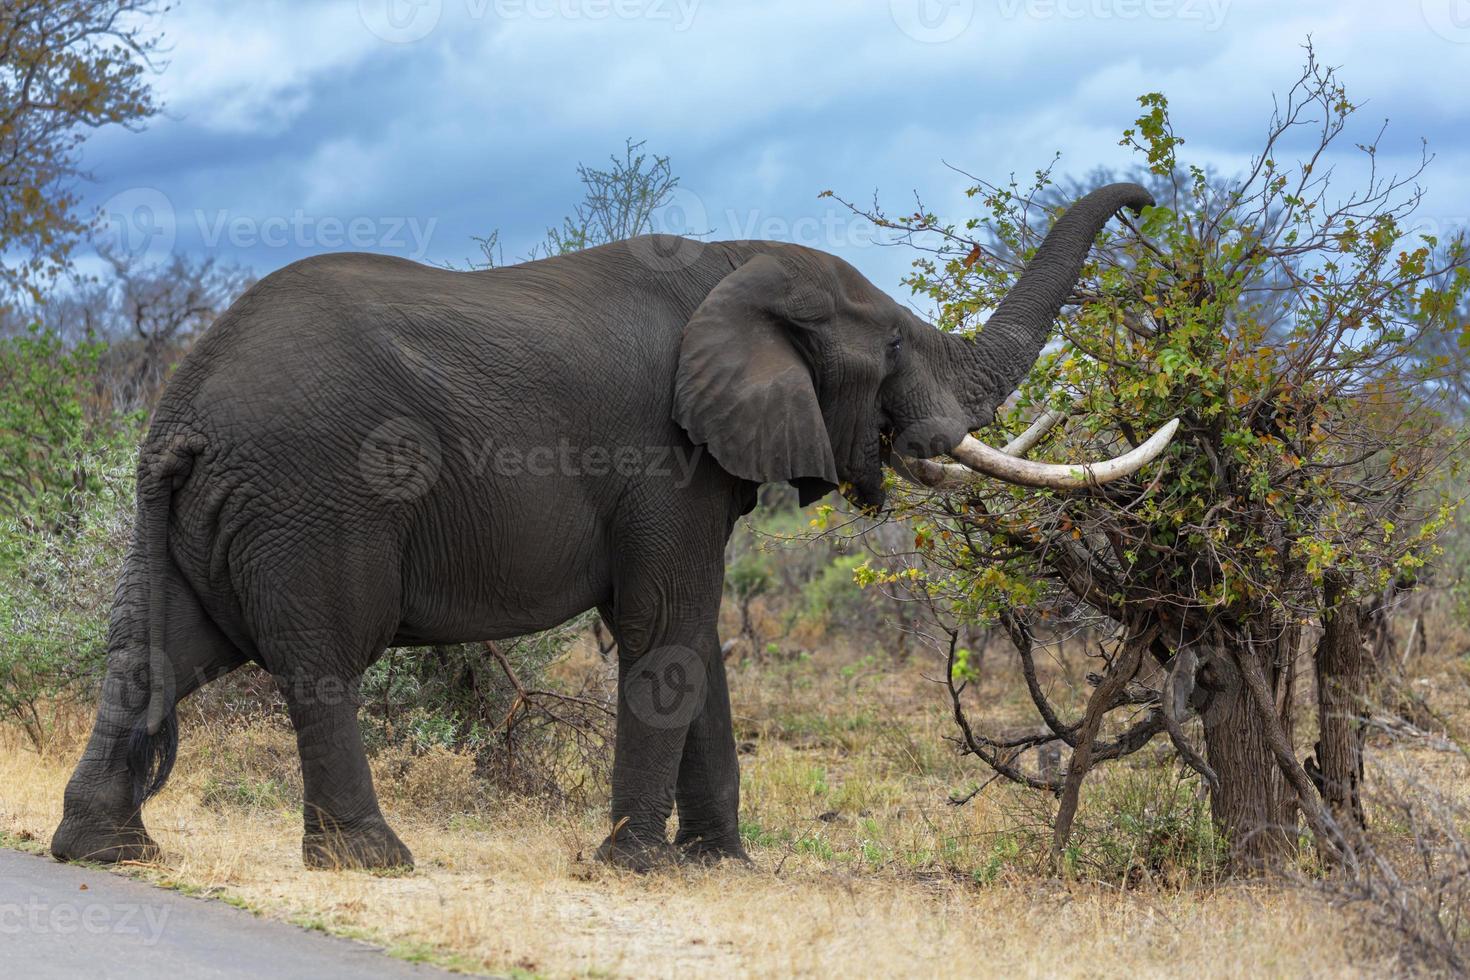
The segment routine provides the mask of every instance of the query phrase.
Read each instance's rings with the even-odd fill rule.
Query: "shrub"
[[[89,419],[83,404],[100,349],[94,345],[65,346],[55,335],[35,327],[25,335],[0,341],[0,507],[0,634],[7,638],[0,650],[0,716],[19,724],[39,751],[43,750],[60,706],[93,695],[105,659],[108,616],[116,575],[130,542],[134,504],[133,442],[139,432],[137,417],[108,415],[99,421]]]
[[[390,650],[362,677],[363,730],[370,749],[399,750],[422,756],[442,750],[474,758],[477,773],[506,791],[552,799],[585,799],[603,794],[608,780],[613,716],[610,669],[601,664],[584,675],[574,690],[562,691],[549,678],[550,670],[589,628],[594,614],[584,614],[553,630],[488,645],[476,643]]]

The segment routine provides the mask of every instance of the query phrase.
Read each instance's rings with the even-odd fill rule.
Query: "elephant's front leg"
[[[723,658],[717,654],[706,666],[707,691],[702,710],[690,725],[685,741],[677,782],[678,828],[675,843],[685,854],[703,860],[730,858],[749,861],[741,842],[738,820],[740,779],[730,703]]]
[[[703,660],[692,637],[681,641],[665,639],[639,653],[620,647],[616,740],[612,781],[611,830],[598,855],[613,864],[641,871],[677,860],[678,853],[667,841],[667,823],[674,804],[681,757],[690,723],[699,712],[705,693]]]
[[[701,719],[711,698],[725,700],[716,629],[722,573],[717,555],[693,568],[675,558],[643,565],[644,574],[627,574],[619,585],[620,597],[611,610],[619,648],[619,683],[615,755],[612,779],[612,828],[598,855],[614,864],[638,870],[677,860],[681,854],[668,842],[667,825],[676,797],[685,798],[680,766],[691,730],[702,740],[706,737]],[[713,676],[719,676],[718,690],[711,690]]]

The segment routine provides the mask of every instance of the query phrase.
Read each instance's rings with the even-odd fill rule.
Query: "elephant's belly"
[[[404,554],[404,613],[395,642],[404,644],[465,642],[508,637],[549,629],[586,610],[610,600],[612,590],[607,538],[597,514],[573,505],[549,506],[547,497],[490,503],[468,519],[449,515],[419,525]]]

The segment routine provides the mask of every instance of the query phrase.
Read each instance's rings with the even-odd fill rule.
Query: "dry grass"
[[[465,759],[445,752],[416,757],[385,753],[375,761],[386,812],[419,861],[411,876],[304,870],[299,859],[300,816],[293,739],[278,718],[186,726],[175,780],[148,809],[148,823],[167,853],[162,865],[125,869],[155,881],[222,897],[268,915],[380,943],[396,953],[465,969],[556,976],[893,975],[1140,976],[1382,975],[1393,971],[1391,952],[1371,956],[1344,918],[1299,893],[1262,886],[1180,886],[1158,871],[1129,890],[1055,883],[1031,871],[1010,793],[996,785],[964,808],[947,805],[946,796],[978,775],[945,747],[946,717],[919,664],[894,665],[834,654],[815,663],[769,664],[737,671],[734,681],[744,770],[743,828],[757,868],[677,869],[644,877],[615,872],[587,860],[605,831],[600,810],[556,810],[489,798]],[[62,789],[86,726],[80,719],[46,759],[27,749],[18,731],[0,733],[0,831],[43,844],[58,819]],[[1001,721],[1017,702],[994,680],[986,697]]]

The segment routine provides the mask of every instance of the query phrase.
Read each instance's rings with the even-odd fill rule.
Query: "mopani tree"
[[[900,495],[895,511],[915,532],[906,568],[865,569],[866,581],[903,586],[930,606],[949,637],[949,684],[964,749],[1009,779],[1058,794],[1054,855],[1064,865],[1079,792],[1089,768],[1165,738],[1210,787],[1212,809],[1238,867],[1279,862],[1295,850],[1300,815],[1326,855],[1349,860],[1360,808],[1364,706],[1375,670],[1363,637],[1368,598],[1410,585],[1448,511],[1423,490],[1455,445],[1437,409],[1447,360],[1439,351],[1446,331],[1463,347],[1470,335],[1456,313],[1470,288],[1470,255],[1463,240],[1441,241],[1413,230],[1426,156],[1407,177],[1384,176],[1377,167],[1377,136],[1361,145],[1352,187],[1328,165],[1356,112],[1334,69],[1322,66],[1308,48],[1305,70],[1279,105],[1247,173],[1229,181],[1185,161],[1162,94],[1142,96],[1142,114],[1122,140],[1144,158],[1139,172],[1159,203],[1101,237],[1054,340],[1013,402],[980,437],[999,446],[1036,418],[1055,423],[1035,453],[1059,461],[1112,456],[1175,417],[1182,423],[1166,456],[1131,479],[1072,492],[1028,492],[990,483],[944,482],[937,466],[912,474],[933,484]],[[920,209],[906,218],[870,214],[927,253],[908,284],[937,305],[946,328],[971,332],[1005,292],[1070,193],[1041,171],[1033,186],[975,184],[980,214],[958,227]],[[972,725],[964,707],[965,668],[956,640],[962,624],[998,623],[1014,646],[1041,726],[1023,735],[991,736]],[[1089,638],[1099,664],[1077,718],[1038,679],[1037,662],[1046,641],[1077,633]],[[1307,674],[1314,680],[1317,735],[1309,758],[1297,757]],[[1070,746],[1071,761],[1060,773],[1041,773],[1023,764],[1026,749]]]
[[[151,31],[151,19],[163,9],[153,0],[6,0],[0,7],[0,256],[0,310],[9,302],[40,299],[40,288],[70,268],[71,249],[88,226],[88,217],[77,212],[78,149],[88,130],[111,124],[129,125],[150,117],[157,109],[145,77],[158,40]]]

